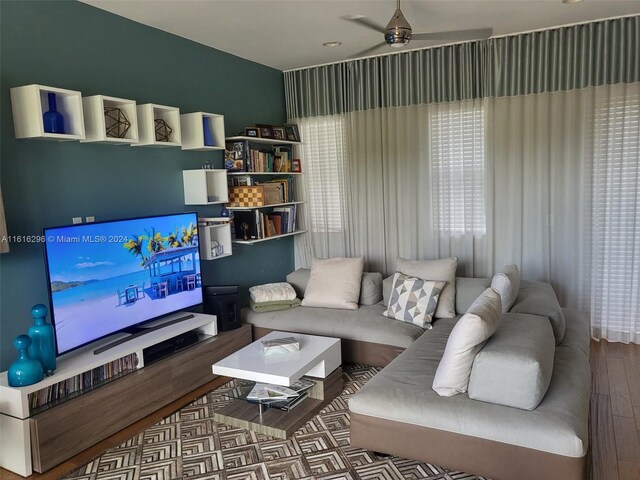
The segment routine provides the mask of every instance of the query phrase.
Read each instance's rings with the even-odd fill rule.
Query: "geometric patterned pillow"
[[[432,317],[436,309],[438,300],[441,292],[446,284],[444,281],[430,281],[408,276],[396,271],[393,280],[391,294],[388,307],[383,313],[387,317],[415,324],[424,328],[430,328]]]

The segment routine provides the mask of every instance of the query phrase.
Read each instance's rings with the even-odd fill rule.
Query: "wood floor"
[[[590,360],[592,375],[591,416],[592,480],[640,480],[640,345],[627,345],[602,341],[591,343]]]
[[[640,345],[627,345],[602,341],[591,343],[591,355],[592,385],[590,430],[592,451],[591,480],[640,480]],[[225,382],[225,378],[219,378],[129,427],[44,474],[34,474],[28,479],[52,480],[72,471],[99,455],[105,450],[117,445]],[[24,478],[0,468],[0,480],[16,480]]]

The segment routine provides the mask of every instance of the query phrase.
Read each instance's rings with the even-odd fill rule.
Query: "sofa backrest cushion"
[[[382,275],[378,272],[363,272],[362,276],[359,305],[373,305],[381,301],[383,297],[383,282]],[[309,282],[310,269],[300,268],[288,274],[286,278],[287,283],[291,284],[299,298],[304,298],[308,280]],[[389,284],[389,289],[392,287]]]
[[[446,347],[435,374],[432,388],[441,396],[451,396],[467,391],[473,361],[477,353],[496,330],[501,322],[502,314],[501,300],[499,295],[495,290],[488,288],[475,300],[467,312],[458,321],[452,330],[447,342]]]
[[[491,278],[479,278],[457,277],[456,280],[456,312],[459,314],[463,314],[468,311],[473,302],[491,285]]]
[[[358,308],[358,306],[364,261],[364,257],[360,256],[355,258],[335,257],[324,259],[314,258],[302,305],[306,307],[319,307],[354,310]]]
[[[435,318],[452,318],[456,316],[455,307],[455,274],[458,262],[458,257],[451,257],[449,258],[434,260],[410,260],[399,258],[396,261],[396,271],[411,277],[416,277],[424,280],[435,281],[442,281],[447,282],[439,298],[435,314]]]
[[[506,313],[498,329],[476,356],[474,360],[469,381],[468,394],[471,399],[528,410],[534,410],[542,400],[549,386],[553,372],[555,340],[550,322],[542,322],[534,315]]]
[[[502,302],[503,314],[509,311],[513,305],[519,292],[521,276],[517,266],[512,264],[510,265],[506,265],[501,272],[495,274],[491,282],[491,287],[495,289],[500,294]]]
[[[557,345],[561,343],[565,332],[565,318],[554,291],[552,287],[549,283],[536,281],[527,281],[523,280],[515,303],[510,310],[511,313],[523,313],[547,317],[551,323]]]

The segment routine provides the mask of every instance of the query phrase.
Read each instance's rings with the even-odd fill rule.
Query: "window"
[[[307,206],[309,208],[312,232],[339,232],[343,230],[344,169],[346,142],[344,119],[339,116],[330,116],[299,120],[304,141],[303,148],[304,166],[308,190]]]
[[[430,148],[433,184],[433,206],[434,224],[438,231],[462,235],[466,233],[483,235],[486,231],[485,222],[484,183],[484,109],[480,106],[470,107],[464,103],[439,108],[430,115]]]
[[[609,98],[596,104],[591,141],[592,150],[591,181],[592,208],[591,215],[591,303],[592,317],[603,324],[603,330],[619,334],[605,334],[607,338],[625,341],[636,341],[640,332],[639,311],[640,299],[640,213],[639,201],[640,189],[640,97],[636,95],[622,95]]]

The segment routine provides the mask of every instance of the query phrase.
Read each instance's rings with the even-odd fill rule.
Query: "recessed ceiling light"
[[[570,4],[579,3],[583,1],[584,0],[561,0],[564,2],[562,3]]]
[[[326,42],[322,44],[323,46],[328,47],[337,47],[343,44],[341,43],[343,42],[335,41],[329,41],[331,42]]]

